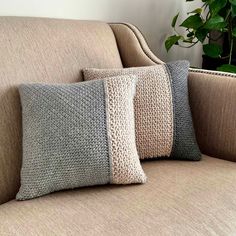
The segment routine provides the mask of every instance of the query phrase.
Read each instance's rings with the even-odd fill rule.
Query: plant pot
[[[218,31],[211,31],[210,35],[211,39],[208,41],[213,44],[217,44],[222,46],[223,50],[222,56],[224,57],[229,54],[229,46],[228,33],[224,33],[223,36],[222,33]],[[205,55],[203,55],[202,67],[203,69],[212,70],[216,70],[218,66],[219,67],[224,64],[228,64],[229,63],[229,59],[228,58],[224,59],[218,58],[212,58]],[[234,40],[233,56],[231,64],[234,65],[236,65],[236,40]],[[211,40],[213,39],[217,39],[218,37],[218,40]],[[222,34],[222,37],[219,36],[221,36]]]
[[[212,70],[216,70],[218,66],[219,67],[224,64],[228,64],[228,59],[212,58],[205,55],[202,56],[203,60],[202,63],[202,67],[203,69]],[[233,58],[232,60],[232,64],[235,65],[236,65],[236,58]]]

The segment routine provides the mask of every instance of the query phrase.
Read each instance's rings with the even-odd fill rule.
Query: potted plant
[[[165,45],[168,52],[173,45],[179,45],[177,46],[188,48],[192,47],[198,43],[202,43],[204,52],[203,59],[203,68],[208,69],[216,69],[220,71],[231,72],[236,73],[236,9],[236,0],[202,0],[202,6],[188,13],[188,16],[179,26],[184,28],[186,33],[184,34],[179,33],[176,26],[178,21],[179,13],[172,19],[171,25],[174,30],[175,34],[167,38]],[[186,2],[191,2],[195,0],[186,0]]]

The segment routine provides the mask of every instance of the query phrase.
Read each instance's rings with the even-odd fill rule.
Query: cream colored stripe
[[[117,184],[142,183],[146,181],[146,177],[142,169],[137,152],[135,140],[135,131],[134,110],[133,99],[135,91],[135,85],[136,77],[132,76],[121,76],[105,80],[106,101],[107,115],[108,138],[109,152],[111,163],[111,182]]]
[[[159,157],[170,156],[172,150],[173,140],[173,110],[172,97],[171,86],[169,78],[165,70],[164,66],[160,66],[156,67],[153,67],[153,70],[148,69],[146,70],[141,70],[136,74],[141,78],[138,82],[135,100],[135,109],[136,131],[137,148],[141,159],[149,158],[154,157]]]

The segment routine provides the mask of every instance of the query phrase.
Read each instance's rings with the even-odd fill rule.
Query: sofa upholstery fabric
[[[117,41],[117,43],[122,60],[124,67],[133,67],[148,66],[158,64],[162,64],[165,62],[163,62],[158,58],[154,55],[148,46],[146,41],[144,37],[140,31],[133,25],[126,23],[112,23],[110,25],[113,31]]]
[[[32,82],[59,83],[68,83],[82,81],[81,69],[85,67],[92,66],[102,68],[107,68],[122,67],[122,63],[113,32],[109,25],[103,22],[70,20],[39,18],[17,17],[0,17],[0,97],[0,204],[15,197],[19,187],[20,181],[21,155],[22,151],[21,147],[22,143],[20,99],[17,87],[22,83]]]
[[[135,117],[136,143],[140,159],[170,157],[176,159],[199,160],[201,156],[196,140],[194,131],[192,121],[188,98],[188,87],[187,80],[189,64],[187,61],[179,61],[175,62],[146,67],[136,67],[120,69],[98,69],[88,68],[83,70],[84,80],[90,80],[99,79],[111,76],[135,74],[139,79],[137,85],[137,90],[134,102],[135,108]]]
[[[196,136],[202,152],[215,157],[232,161],[236,161],[236,107],[235,103],[236,99],[236,74],[228,74],[220,72],[197,70],[192,70],[189,75],[189,89],[190,103],[192,110],[194,123],[196,130]]]
[[[40,235],[60,235],[159,235],[167,236],[172,235],[180,236],[185,235],[197,236],[202,235],[234,235],[236,231],[236,196],[235,184],[236,180],[235,167],[231,162],[209,157],[203,156],[203,160],[199,162],[169,161],[151,161],[143,162],[143,167],[149,178],[147,183],[143,185],[89,187],[81,189],[51,194],[44,197],[22,202],[18,202],[14,200],[0,206],[0,235],[25,235],[29,236]]]

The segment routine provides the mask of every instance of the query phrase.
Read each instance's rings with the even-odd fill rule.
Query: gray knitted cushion
[[[133,76],[120,76],[116,78],[64,85],[26,84],[19,87],[22,105],[23,127],[23,160],[21,174],[21,186],[16,198],[20,200],[28,199],[40,196],[55,191],[85,186],[98,185],[111,183],[118,184],[143,183],[146,179],[145,175],[141,167],[138,156],[135,143],[133,100],[135,89],[136,78]]]
[[[202,157],[196,141],[188,99],[188,89],[187,80],[189,64],[187,61],[178,61],[171,63],[146,67],[118,69],[84,69],[84,80],[90,80],[99,79],[110,76],[125,75],[133,74],[139,77],[137,85],[137,90],[134,102],[135,106],[136,137],[138,153],[141,159],[163,157],[170,157],[176,159],[198,160]]]

